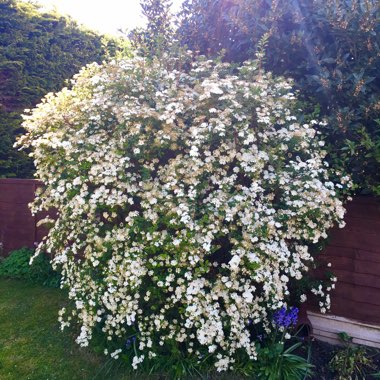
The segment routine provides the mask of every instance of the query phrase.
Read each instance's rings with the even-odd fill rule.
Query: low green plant
[[[308,353],[307,358],[295,354],[302,347],[302,342],[297,342],[288,348],[287,339],[291,338],[290,333],[294,333],[294,329],[297,323],[299,309],[294,307],[289,310],[285,307],[283,307],[273,315],[273,321],[275,330],[271,337],[264,339],[262,345],[258,350],[258,356],[255,374],[258,379],[273,380],[286,380],[307,379],[312,373],[311,369],[314,366],[309,363],[310,351]],[[295,333],[292,339],[297,338],[297,333]]]
[[[335,379],[340,380],[356,380],[365,379],[369,370],[374,369],[374,364],[365,347],[352,344],[352,337],[344,332],[337,334],[344,345],[344,348],[338,349],[334,356],[329,363],[330,367],[335,373]]]
[[[303,344],[299,341],[286,349],[285,342],[281,342],[277,342],[268,346],[264,347],[259,350],[257,375],[259,379],[274,380],[292,380],[308,378],[311,374],[312,365],[305,358],[294,353]]]
[[[25,247],[14,251],[7,257],[0,262],[0,277],[12,278],[17,279],[22,279],[46,286],[53,287],[58,287],[60,283],[60,276],[51,266],[49,258],[45,255],[40,255],[34,259],[32,264],[30,264],[30,260],[34,253],[33,249],[25,248]]]

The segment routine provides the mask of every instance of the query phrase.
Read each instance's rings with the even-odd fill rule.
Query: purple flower
[[[128,339],[126,342],[126,349],[129,349],[134,342],[135,344],[136,338],[136,336],[133,336],[132,339]]]
[[[295,326],[297,324],[299,308],[295,307],[290,308],[289,313],[286,307],[283,307],[275,313],[273,317],[273,320],[275,324],[279,327],[288,328],[291,326]]]

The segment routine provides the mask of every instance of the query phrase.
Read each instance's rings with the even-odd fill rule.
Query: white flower
[[[189,154],[190,154],[191,157],[195,157],[199,156],[199,155],[198,151],[199,153],[198,147],[194,146],[192,146]]]
[[[175,246],[179,246],[181,242],[181,239],[174,239],[173,242],[174,247]]]
[[[232,271],[234,271],[238,270],[239,265],[240,261],[241,260],[239,256],[236,255],[235,254],[229,262],[229,266],[230,265]]]

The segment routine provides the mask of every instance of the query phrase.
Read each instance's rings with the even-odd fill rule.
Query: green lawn
[[[67,330],[60,332],[58,319],[58,310],[67,303],[67,299],[62,291],[58,289],[44,287],[19,280],[0,279],[0,380],[149,380],[162,380],[168,377],[160,375],[134,374],[128,374],[122,362],[107,358],[103,355],[98,355],[89,349],[80,348],[75,342],[75,335]],[[209,378],[217,380],[236,380],[241,378],[233,374],[214,375]]]
[[[62,333],[59,328],[57,317],[58,310],[65,302],[65,295],[58,289],[47,288],[15,280],[0,279],[0,380],[43,380],[110,379],[131,379],[131,377],[123,375],[121,368],[117,368],[119,363],[107,359],[88,350],[80,348],[74,341],[75,338],[66,331]]]

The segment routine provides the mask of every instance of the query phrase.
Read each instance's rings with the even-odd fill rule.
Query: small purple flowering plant
[[[132,348],[130,347],[133,346],[136,341],[136,336],[132,336],[131,338],[127,339],[125,347],[126,347],[126,349]]]
[[[296,351],[303,343],[299,341],[293,344],[285,344],[285,340],[292,339],[290,332],[297,326],[299,309],[296,307],[289,307],[283,306],[272,315],[272,323],[275,328],[267,337],[267,339],[263,339],[263,335],[257,335],[258,345],[258,351],[257,372],[261,378],[265,378],[269,380],[288,379],[292,378],[296,379],[307,378],[312,374],[312,365],[303,357],[298,355]],[[292,336],[296,339],[297,332]]]
[[[273,316],[273,322],[276,327],[283,331],[284,330],[296,326],[298,320],[298,316],[299,310],[297,307],[291,307],[288,311],[288,308],[284,306],[276,312]]]

